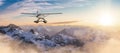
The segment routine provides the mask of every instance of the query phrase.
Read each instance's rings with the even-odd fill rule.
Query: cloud
[[[93,4],[94,1],[97,1],[95,0],[63,0],[65,1],[61,0],[25,0],[18,2],[12,5],[7,8],[8,10],[12,10],[21,9],[27,11],[25,10],[34,11],[40,9],[41,10],[45,10],[58,9],[64,8],[75,7],[81,7]]]
[[[4,3],[3,0],[0,0],[0,5],[1,7]]]
[[[62,21],[64,22],[60,22],[48,23],[49,24],[69,24],[79,22],[77,21]]]
[[[93,1],[97,1],[95,0],[63,0],[65,1],[61,0],[20,0],[20,1],[13,3],[6,8],[4,12],[7,12],[5,13],[1,13],[0,11],[1,15],[0,13],[0,19],[2,18],[2,21],[0,20],[1,22],[0,23],[2,24],[6,22],[7,23],[13,23],[20,22],[21,24],[21,21],[20,20],[25,20],[21,18],[21,19],[14,19],[14,17],[16,17],[20,15],[20,13],[25,12],[36,12],[38,10],[44,10],[48,11],[52,9],[53,10],[59,9],[63,9],[66,8],[64,9],[71,7],[83,7],[84,6],[93,4]],[[30,18],[28,19],[27,18],[26,19],[24,22],[26,22],[26,20],[27,20],[28,23],[30,23],[30,22],[33,23],[32,21],[33,21],[34,18]],[[6,3],[7,0],[6,1],[0,0],[1,3],[2,1]],[[24,17],[22,17],[24,18],[26,18]],[[52,17],[51,19],[53,19]],[[72,21],[71,23],[73,23]],[[59,22],[58,24],[60,24]],[[29,22],[28,22],[28,21],[29,20]]]

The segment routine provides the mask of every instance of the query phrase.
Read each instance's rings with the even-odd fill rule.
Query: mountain
[[[8,35],[10,38],[15,39],[19,41],[20,41],[30,44],[34,44],[38,46],[43,46],[47,47],[45,46],[49,47],[64,46],[71,45],[79,47],[82,47],[85,43],[79,39],[78,39],[74,36],[73,36],[72,32],[73,32],[72,28],[71,30],[68,31],[67,29],[63,29],[63,30],[59,32],[54,35],[50,36],[48,33],[50,32],[46,29],[41,27],[41,29],[39,26],[38,30],[34,29],[30,29],[29,27],[29,30],[22,29],[22,28],[13,24],[9,24],[8,26],[1,26],[0,29],[0,33]],[[70,31],[70,33],[68,32]]]

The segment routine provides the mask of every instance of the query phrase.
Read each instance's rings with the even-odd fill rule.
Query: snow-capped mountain
[[[25,28],[24,30],[18,26],[14,25],[15,24],[11,24],[7,26],[1,26],[0,29],[0,33],[8,35],[9,37],[13,39],[17,39],[18,41],[22,41],[26,43],[29,43],[34,44],[38,46],[42,46],[40,45],[45,46],[51,47],[62,46],[70,45],[82,47],[85,43],[79,39],[78,39],[74,36],[73,35],[73,34],[70,34],[73,32],[72,29],[69,35],[69,33],[70,29],[68,32],[68,29],[63,29],[63,30],[59,32],[54,35],[50,36],[51,35],[44,33],[46,32],[50,32],[48,31],[44,28],[45,29],[39,28],[38,30],[34,29],[30,29],[29,31],[25,31]],[[38,31],[39,30],[41,31]],[[44,32],[41,32],[42,31]]]

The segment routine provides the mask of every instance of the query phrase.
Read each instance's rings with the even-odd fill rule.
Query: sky
[[[91,25],[95,25],[100,24],[105,21],[101,21],[103,16],[105,17],[110,17],[110,15],[108,16],[107,15],[111,13],[111,14],[117,19],[113,21],[117,23],[115,24],[119,24],[115,21],[119,21],[120,17],[119,19],[120,4],[120,0],[0,0],[0,25],[4,25],[12,23],[15,24],[21,25],[25,25],[34,24],[34,22],[33,21],[37,19],[37,18],[24,15],[20,14],[24,12],[25,12],[29,13],[27,12],[31,12],[35,13],[38,9],[39,13],[42,13],[55,12],[53,13],[60,12],[64,14],[56,15],[51,15],[46,17],[46,18],[48,22],[48,23],[61,22],[66,23],[66,21],[70,22],[73,21],[77,22],[72,24],[79,25],[83,24],[88,25],[88,24]],[[107,20],[110,18],[104,18]],[[40,24],[42,24],[41,22]],[[103,14],[105,15],[102,15]],[[110,21],[109,22],[110,24]]]

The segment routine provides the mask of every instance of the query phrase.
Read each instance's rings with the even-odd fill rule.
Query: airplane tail
[[[40,12],[37,10],[36,14],[38,14]]]

